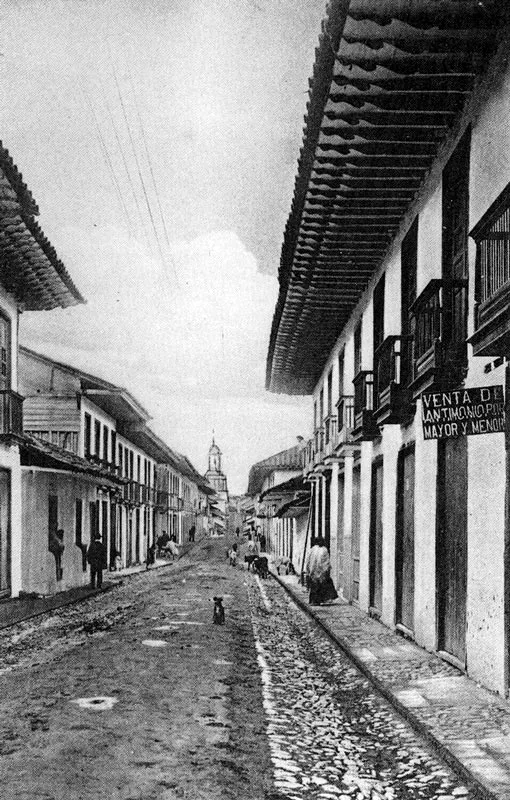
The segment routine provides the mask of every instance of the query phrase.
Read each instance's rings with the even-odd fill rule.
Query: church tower
[[[208,458],[208,469],[205,475],[205,477],[209,483],[215,490],[219,494],[224,492],[228,500],[227,479],[221,468],[221,462],[222,454],[220,449],[216,443],[213,436],[212,443],[209,449]]]

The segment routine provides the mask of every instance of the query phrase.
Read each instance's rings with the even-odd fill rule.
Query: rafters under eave
[[[322,371],[326,358],[399,229],[402,219],[422,186],[439,149],[458,118],[505,31],[507,11],[495,0],[480,3],[476,0],[332,0],[316,56],[292,206],[284,237],[279,275],[280,291],[274,317],[267,363],[267,386],[271,391],[310,394]]]

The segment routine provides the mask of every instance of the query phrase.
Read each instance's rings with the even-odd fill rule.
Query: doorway
[[[467,437],[438,441],[437,511],[436,536],[437,608],[438,649],[453,657],[461,667],[465,667],[467,572]]]
[[[383,545],[382,517],[383,497],[383,459],[379,459],[372,464],[371,509],[369,560],[369,603],[371,608],[379,614],[382,610],[382,567]]]
[[[414,631],[414,544],[415,536],[414,513],[415,454],[413,446],[401,451],[398,456],[397,475],[397,509],[396,532],[396,622],[410,632]]]

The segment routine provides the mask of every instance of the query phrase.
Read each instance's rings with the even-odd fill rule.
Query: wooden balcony
[[[24,397],[11,390],[0,390],[0,437],[5,438],[9,438],[23,435],[23,405]]]
[[[411,338],[393,335],[386,338],[375,353],[374,360],[374,365],[376,377],[376,391],[374,417],[378,425],[389,424],[402,424],[410,421],[414,414],[414,406],[411,401],[411,393],[409,388],[410,378],[408,367],[410,363],[409,354],[412,344]]]
[[[417,399],[423,391],[432,390],[452,389],[460,385],[464,379],[467,362],[467,351],[465,335],[465,320],[467,304],[467,281],[445,281],[437,279],[431,281],[416,300],[411,309],[415,319],[415,330],[411,390],[413,400]]]
[[[322,459],[324,455],[324,445],[325,431],[324,427],[319,427],[321,428],[316,429],[314,436],[314,456],[313,463],[315,464],[319,463]]]
[[[342,395],[337,402],[337,427],[336,446],[337,452],[341,452],[347,445],[352,444],[352,433],[354,426],[354,395]]]
[[[477,356],[506,357],[510,351],[510,188],[507,186],[470,233],[476,243],[477,251],[475,278],[475,317],[474,332],[469,341],[473,347],[473,354]]]
[[[353,380],[354,390],[354,426],[352,432],[352,437],[353,441],[373,440],[379,436],[380,432],[374,417],[374,378],[373,371],[369,371],[361,370]]]
[[[337,415],[330,414],[325,420],[324,425],[324,454],[326,457],[332,455],[336,443]]]

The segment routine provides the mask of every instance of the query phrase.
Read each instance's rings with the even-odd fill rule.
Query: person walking
[[[146,565],[146,569],[148,570],[150,566],[155,564],[156,544],[152,544],[148,549],[147,554]]]
[[[195,536],[196,526],[194,525],[192,525],[189,530],[189,535],[188,533],[189,538],[189,542],[194,542],[195,540]]]
[[[329,553],[324,540],[322,537],[318,537],[315,542],[309,553],[306,566],[306,571],[309,578],[309,605],[319,605],[328,600],[335,600],[338,596],[330,575],[331,565]]]
[[[96,588],[96,581],[97,583],[97,588],[102,588],[102,577],[105,564],[106,553],[105,548],[100,537],[96,537],[90,545],[87,552],[87,560],[90,566],[90,584],[91,588]]]
[[[267,543],[266,537],[263,533],[259,536],[259,540],[260,550],[261,552],[265,552]]]
[[[61,581],[63,576],[62,557],[65,548],[64,541],[64,529],[60,529],[55,532],[50,533],[48,548],[50,552],[54,555],[56,568],[56,580]]]

